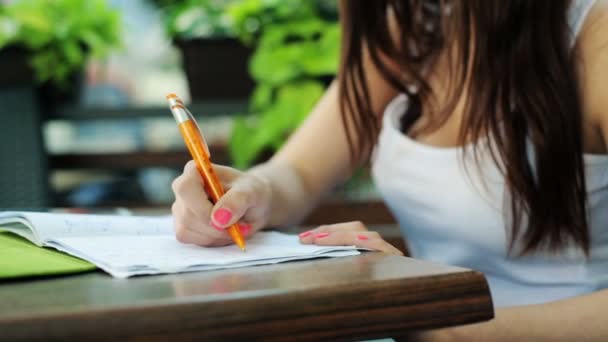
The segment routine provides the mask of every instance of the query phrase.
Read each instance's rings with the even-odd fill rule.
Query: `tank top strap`
[[[572,0],[569,11],[568,16],[568,23],[570,28],[571,36],[570,46],[573,47],[581,30],[585,20],[590,10],[593,6],[597,0]]]

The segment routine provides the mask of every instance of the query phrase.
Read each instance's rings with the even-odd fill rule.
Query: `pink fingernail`
[[[212,221],[211,224],[212,227],[217,230],[221,232],[224,232],[225,231],[224,228],[220,227],[221,226],[216,225],[216,223]]]
[[[363,235],[357,235],[357,239],[360,240],[369,240],[369,238],[367,236]]]
[[[330,235],[329,233],[319,233],[315,235],[315,238],[324,238]]]
[[[242,223],[239,225],[240,230],[243,235],[248,235],[250,233],[252,226],[250,224]]]
[[[307,232],[300,233],[299,236],[300,238],[304,238],[309,236],[312,235],[312,231],[305,231]]]
[[[216,210],[214,214],[213,215],[213,220],[219,224],[222,225],[226,225],[231,220],[232,216],[232,214],[230,210],[223,208],[219,208],[221,209]]]

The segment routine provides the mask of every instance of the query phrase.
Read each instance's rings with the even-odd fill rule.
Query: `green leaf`
[[[3,5],[0,9],[0,48],[10,44],[25,46],[30,52],[30,62],[36,74],[36,79],[41,82],[51,80],[60,85],[65,85],[70,75],[83,67],[90,56],[103,57],[113,49],[121,46],[121,24],[119,12],[109,6],[106,0],[19,0]],[[11,23],[9,29],[5,29],[7,22]]]
[[[53,62],[55,58],[53,51],[47,49],[42,51],[35,55],[31,59],[31,64],[36,72],[36,78],[39,82],[43,82],[48,80],[52,77]]]
[[[291,62],[297,59],[300,53],[297,47],[274,49],[259,49],[255,51],[250,61],[250,73],[254,80],[272,85],[278,85],[289,81],[298,77],[302,74],[301,68],[298,64]]]
[[[251,99],[250,109],[254,112],[266,107],[271,103],[272,99],[273,91],[273,87],[268,84],[260,83],[262,84],[257,85],[254,90]]]
[[[287,127],[293,129],[297,127],[313,108],[323,94],[325,90],[323,86],[320,82],[311,80],[288,84],[279,89],[277,97],[277,102],[280,106],[283,115],[292,115],[293,119]]]
[[[251,116],[246,119],[239,119],[235,124],[231,140],[231,155],[236,166],[240,168],[247,167],[259,157],[261,153],[280,148],[287,138],[303,121],[325,91],[324,86],[318,78],[336,74],[338,66],[340,39],[340,29],[336,20],[325,20],[317,13],[317,7],[323,0],[243,0],[229,7],[229,14],[241,41],[256,41],[256,48],[249,62],[249,70],[252,77],[257,83],[256,89],[250,99]],[[252,28],[250,23],[256,23],[257,27]],[[324,5],[324,10],[330,8]]]
[[[241,168],[242,169],[248,166],[256,158],[256,152],[250,143],[250,138],[252,134],[252,129],[248,125],[246,119],[242,117],[237,117],[234,121],[229,146],[229,150],[233,165],[237,168]]]
[[[84,58],[82,49],[73,41],[68,41],[62,46],[63,54],[65,55],[67,62],[71,65],[79,65],[83,62]]]
[[[26,27],[30,30],[35,31],[41,34],[50,34],[53,30],[53,24],[48,17],[42,14],[40,10],[29,11],[10,11],[9,14],[13,19],[20,23],[21,26]]]
[[[307,74],[317,76],[334,74],[337,72],[339,60],[340,34],[340,27],[336,24],[326,26],[319,41],[310,47],[311,48],[302,51],[304,55],[301,59],[303,69]]]
[[[278,89],[276,101],[259,114],[254,124],[248,124],[242,117],[235,121],[230,142],[230,152],[235,166],[241,168],[249,166],[260,154],[268,149],[277,150],[293,130],[298,127],[322,95],[325,88],[317,81],[309,80],[286,85]]]

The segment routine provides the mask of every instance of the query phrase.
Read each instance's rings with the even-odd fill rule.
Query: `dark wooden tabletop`
[[[4,283],[0,284],[0,340],[39,339],[43,340],[96,338],[101,339],[201,340],[276,339],[304,340],[339,339],[347,340],[395,336],[411,331],[487,320],[493,318],[493,308],[488,287],[483,275],[478,272],[368,251],[358,256],[297,262],[218,271],[124,279],[114,279],[100,272],[75,276]]]

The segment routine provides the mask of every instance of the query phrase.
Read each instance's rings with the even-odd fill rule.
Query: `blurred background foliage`
[[[89,0],[85,1],[77,0],[19,0],[0,6],[0,49],[7,47],[13,47],[25,49],[38,82],[50,81],[60,87],[66,87],[68,80],[73,73],[82,70],[90,57],[102,58],[121,46],[121,29],[120,13],[109,6],[105,0]]]
[[[38,91],[22,95],[22,102],[35,102],[39,112],[25,125],[25,112],[19,114],[20,127],[28,126],[32,136],[38,136],[43,125],[44,146],[38,146],[38,155],[50,157],[49,169],[40,171],[51,184],[55,203],[78,206],[166,203],[172,200],[170,182],[180,172],[182,164],[174,162],[184,157],[183,142],[166,108],[164,97],[165,92],[176,92],[184,96],[201,120],[201,126],[213,150],[216,162],[244,169],[269,158],[305,118],[336,75],[339,59],[340,35],[336,0],[0,0],[0,56],[4,85],[0,84],[0,96],[13,100],[24,83],[13,82],[19,76]],[[73,96],[58,96],[56,102],[53,91],[65,92],[60,89],[50,89],[51,96],[44,96],[49,85],[83,90]],[[5,121],[0,127],[7,132],[5,142],[18,141]],[[20,156],[2,155],[8,164],[18,163]],[[106,157],[116,158],[121,163],[107,162]]]
[[[155,5],[163,11],[163,20],[166,32],[171,37],[177,39],[188,39],[204,37],[235,37],[235,32],[234,27],[228,15],[227,10],[230,5],[240,0],[151,0]]]
[[[233,37],[254,49],[249,62],[249,72],[256,85],[250,100],[248,113],[235,118],[229,149],[234,166],[244,168],[277,150],[289,135],[303,120],[322,95],[324,90],[336,73],[338,66],[340,39],[336,1],[326,0],[231,0],[225,1],[203,0],[156,0],[156,4],[164,10],[164,20],[167,33],[175,39],[191,39],[203,37]]]

